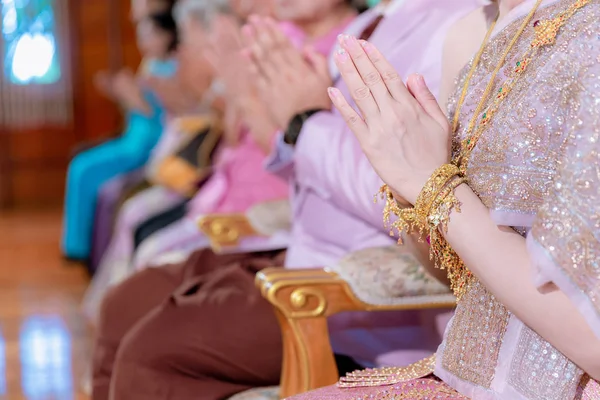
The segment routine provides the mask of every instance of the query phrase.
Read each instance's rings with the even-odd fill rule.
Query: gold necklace
[[[460,164],[464,160],[463,155],[466,144],[470,144],[472,138],[470,137],[474,130],[477,119],[486,103],[493,88],[497,75],[504,65],[509,54],[521,36],[540,6],[542,0],[537,0],[533,8],[527,16],[510,42],[502,55],[492,74],[481,99],[478,104],[468,125],[465,138],[461,143],[461,147],[460,156],[453,161],[456,165]],[[469,72],[468,78],[464,84],[461,96],[462,101],[457,106],[454,117],[455,124],[453,133],[457,134],[458,123],[463,104],[469,87],[472,76],[478,67],[482,55],[485,49],[488,40],[495,25],[495,23],[491,28],[477,55]]]
[[[504,100],[512,90],[531,62],[534,54],[543,47],[554,43],[560,29],[576,11],[588,4],[591,0],[577,0],[569,7],[551,19],[543,21],[537,21],[534,25],[535,35],[533,40],[526,52],[516,64],[514,70],[514,77],[500,87],[493,103],[483,112],[484,107],[494,86],[497,75],[503,67],[510,52],[532,19],[543,0],[537,0],[532,10],[525,19],[502,55],[498,64],[494,70],[482,97],[470,121],[464,138],[461,142],[459,155],[452,162],[460,168],[462,173],[466,173],[469,158],[479,139]],[[464,100],[458,104],[454,117],[457,129],[460,113]],[[471,78],[479,64],[480,56],[474,62],[469,74]],[[463,86],[463,94],[465,98],[470,84],[470,77]],[[487,43],[484,42],[480,50],[482,54]],[[479,124],[475,130],[478,119]]]
[[[554,18],[534,23],[534,37],[530,45],[514,67],[512,75],[500,88],[492,103],[483,111],[494,86],[497,75],[504,65],[509,54],[534,16],[543,0],[537,0],[533,8],[521,25],[505,50],[493,72],[482,97],[470,121],[460,148],[452,163],[458,174],[452,184],[464,183],[470,155],[491,120],[527,69],[539,49],[554,43],[561,27],[581,8],[588,4],[592,0],[576,0],[565,10],[557,14]],[[426,197],[432,194],[448,201],[438,202],[435,213],[422,207],[418,209],[429,214],[423,219],[417,208],[401,209],[395,201],[389,186],[385,185],[378,192],[387,199],[384,211],[384,221],[390,228],[390,235],[396,230],[400,233],[406,231],[410,233],[416,229],[420,232],[428,231],[430,235],[430,258],[435,261],[435,266],[446,270],[453,290],[458,300],[466,293],[473,279],[472,274],[445,239],[435,220],[430,219],[437,216],[441,223],[439,226],[446,226],[450,211],[454,209],[459,212],[460,203],[454,196],[450,196],[456,188],[448,182],[448,187],[437,193],[438,188],[432,193],[428,193]],[[470,84],[469,80],[474,74],[487,43],[483,43],[469,73],[469,79],[465,82],[460,100],[456,112],[459,115]],[[398,217],[392,224],[389,220],[391,213]],[[400,235],[399,243],[403,243]]]
[[[459,123],[460,112],[462,109],[470,84],[470,82],[479,64],[487,43],[497,23],[497,17],[493,22],[489,28],[477,53],[474,59],[471,67],[465,79],[461,93],[461,95],[457,103],[456,109],[454,115],[452,127],[452,132],[456,133]]]
[[[482,111],[494,86],[496,76],[503,67],[508,55],[534,16],[542,0],[538,0],[526,18],[502,55],[500,61],[494,70],[490,80],[467,128],[465,137],[461,142],[461,147],[458,155],[453,159],[452,163],[460,168],[461,175],[465,175],[470,155],[485,130],[505,99],[523,75],[537,51],[543,47],[554,43],[561,27],[581,8],[588,4],[592,0],[577,0],[568,8],[551,19],[543,21],[537,21],[534,25],[535,33],[534,38],[525,53],[516,64],[513,71],[514,76],[500,87],[492,104]],[[436,264],[447,270],[453,291],[459,300],[467,291],[473,279],[473,275],[445,239],[439,232],[434,232],[431,238],[431,257],[436,260]],[[483,53],[481,49],[468,76],[472,76]],[[457,120],[464,101],[464,97],[456,109],[455,122]],[[470,78],[465,83],[463,90],[465,97],[470,83]],[[484,41],[482,49],[487,45]]]

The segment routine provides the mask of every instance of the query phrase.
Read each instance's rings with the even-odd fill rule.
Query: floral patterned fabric
[[[408,302],[421,302],[425,301],[434,302],[453,301],[453,297],[448,288],[433,277],[426,270],[403,246],[392,246],[367,249],[353,253],[330,268],[348,282],[359,299],[371,304],[400,304]]]

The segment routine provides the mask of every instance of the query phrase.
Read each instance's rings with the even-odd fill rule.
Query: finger
[[[275,21],[268,18],[262,18],[262,26],[266,37],[268,31],[268,41],[267,45],[271,47],[263,49],[270,62],[273,62],[275,70],[280,70],[289,67],[296,70],[300,67],[302,67],[302,56],[299,50],[293,45],[289,39],[283,32],[280,27]]]
[[[368,121],[379,116],[380,115],[379,108],[372,95],[370,89],[366,86],[350,57],[344,49],[340,49],[335,55],[334,58],[342,77],[348,88],[353,99],[362,112],[364,118]]]
[[[280,46],[285,45],[289,43],[289,38],[285,34],[277,22],[270,18],[264,18],[265,26],[269,31],[272,38],[276,46]]]
[[[246,24],[242,26],[241,30],[242,42],[243,46],[247,48],[251,47],[255,39],[254,38],[254,33],[253,26],[249,24]]]
[[[379,72],[388,90],[392,97],[400,102],[407,101],[414,101],[396,70],[385,58],[375,46],[366,41],[361,41],[361,45],[374,66]]]
[[[337,88],[330,87],[328,90],[329,97],[336,108],[340,113],[349,127],[359,139],[366,136],[368,133],[368,128],[366,123],[354,109],[350,105],[345,98]]]
[[[315,72],[321,77],[326,79],[330,79],[329,66],[326,58],[315,50],[313,46],[307,46],[304,50],[303,54],[308,61]]]
[[[257,17],[251,20],[253,26],[256,32],[257,41],[258,41],[265,51],[272,50],[275,46],[275,40],[271,33],[271,30],[263,18]]]
[[[348,53],[365,85],[370,89],[376,102],[380,109],[387,108],[392,102],[392,98],[383,80],[381,75],[367,55],[362,46],[355,37],[347,35],[343,35],[340,44]]]
[[[259,46],[252,46],[250,49],[253,61],[258,67],[262,75],[266,77],[266,79],[270,80],[274,80],[278,72],[276,65],[268,59]]]
[[[254,80],[254,79],[263,78],[260,68],[253,58],[251,53],[249,50],[245,49],[242,53],[243,59],[244,59],[246,63],[246,67],[250,75],[250,78]]]
[[[250,55],[252,60],[259,70],[259,73],[268,77],[273,75],[275,71],[272,65],[267,62],[266,55],[263,48],[260,44],[258,37],[258,33],[255,24],[251,25],[247,25],[242,28],[242,32],[246,46],[245,53]]]
[[[407,81],[407,86],[414,97],[426,113],[436,121],[441,126],[446,126],[448,123],[448,119],[440,107],[435,96],[428,87],[423,76],[418,74],[410,75]]]
[[[271,37],[274,45],[274,49],[281,50],[281,54],[286,62],[297,62],[302,57],[297,50],[296,46],[291,42],[289,38],[284,32],[281,27],[277,22],[270,18],[265,18],[265,26],[270,32]]]

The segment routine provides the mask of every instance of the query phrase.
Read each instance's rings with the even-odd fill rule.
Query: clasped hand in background
[[[252,16],[247,25],[243,29],[246,54],[252,79],[256,82],[259,95],[265,104],[268,104],[272,117],[280,129],[285,129],[295,115],[306,111],[318,109],[327,110],[331,108],[331,103],[326,91],[328,86],[332,84],[328,68],[327,59],[310,46],[300,50],[288,39],[277,22],[269,18]]]

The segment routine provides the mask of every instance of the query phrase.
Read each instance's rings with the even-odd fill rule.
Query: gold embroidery
[[[564,128],[565,121],[572,110],[572,99],[578,95],[577,75],[571,70],[576,63],[570,60],[581,58],[576,53],[578,49],[569,49],[569,54],[563,49],[586,25],[573,22],[564,27],[557,43],[553,47],[540,50],[540,56],[533,60],[525,77],[519,81],[487,129],[495,134],[482,135],[471,155],[466,175],[473,190],[477,193],[488,208],[497,210],[531,215],[536,213],[548,193],[555,170],[555,160],[562,151],[567,135]],[[477,71],[473,76],[472,85],[461,116],[457,136],[453,143],[454,157],[458,154],[459,142],[464,139],[464,129],[475,108],[474,102],[483,95],[483,88],[501,53],[508,43],[515,29],[521,22],[517,21],[500,33],[489,43]],[[560,2],[539,10],[534,19],[544,20],[552,17],[564,3]],[[557,49],[563,52],[559,60],[554,59],[557,65],[538,77],[536,71],[543,68]],[[507,65],[513,66],[524,50],[518,45],[509,56]],[[492,92],[497,92],[503,81],[512,72],[502,71]],[[533,36],[533,27],[524,33],[522,46],[528,46]],[[449,114],[454,114],[458,92],[449,102]],[[463,84],[470,65],[464,69],[457,82],[459,86]]]
[[[363,400],[367,399],[371,400],[426,400],[433,399],[456,400],[467,400],[468,398],[460,394],[448,386],[441,382],[433,380],[417,380],[419,381],[408,382],[399,385],[395,387],[383,390],[376,393],[354,398],[353,400]]]
[[[578,385],[583,373],[576,365],[529,328],[523,327],[519,340],[515,357],[513,358],[508,382],[521,393],[531,400],[561,400],[574,398]]]
[[[489,388],[493,379],[498,355],[509,319],[509,313],[479,282],[475,281],[468,292],[459,304],[447,333],[444,351],[442,355],[442,366],[448,371],[462,379],[476,384],[485,388]]]
[[[532,230],[533,237],[546,251],[554,263],[577,287],[591,302],[597,313],[596,318],[600,318],[600,235],[600,195],[599,191],[600,183],[600,110],[598,106],[600,100],[595,96],[600,90],[597,74],[584,67],[580,74],[589,78],[578,83],[580,89],[586,91],[582,101],[574,117],[569,120],[571,134],[561,161],[558,176],[554,181],[547,199],[540,209]],[[587,132],[580,132],[581,126]],[[599,71],[598,64],[594,63]]]
[[[532,60],[524,77],[515,87],[489,126],[471,155],[466,175],[470,185],[490,210],[531,216],[536,214],[553,189],[558,163],[576,126],[570,125],[580,120],[580,105],[577,100],[585,88],[598,94],[598,73],[594,83],[581,83],[581,63],[600,63],[598,36],[600,13],[600,1],[593,0],[591,4],[574,17],[563,30],[552,47],[540,50],[539,57]],[[494,377],[498,356],[510,315],[480,283],[475,283],[459,304],[453,321],[448,331],[442,354],[442,367],[455,376],[489,390]],[[490,41],[473,78],[460,120],[457,135],[453,142],[453,155],[457,154],[469,116],[473,115],[476,100],[480,99],[490,74],[520,21],[516,21]],[[565,237],[553,243],[560,265],[566,265],[575,278],[585,279],[585,274],[580,274],[584,264],[571,260],[572,255],[586,256],[590,273],[596,270],[593,260],[600,260],[597,253],[591,254],[577,238],[567,243],[568,232],[580,229],[581,225],[565,230]],[[529,370],[520,366],[529,358],[518,352],[512,355],[518,362],[510,363],[513,382],[527,382]],[[534,20],[551,18],[565,6],[565,2],[560,1],[538,11]],[[599,213],[591,213],[586,223],[589,228],[600,229]],[[524,50],[518,45],[508,57],[510,66]],[[500,72],[495,90],[499,89],[501,82],[512,74],[512,69]],[[522,45],[530,45],[526,38],[532,39],[535,31],[532,27],[524,33]],[[449,100],[449,115],[453,115],[459,92]],[[585,129],[599,129],[600,124],[585,120]],[[459,88],[464,82],[469,64],[456,81]],[[600,110],[597,103],[595,108],[589,106],[585,112],[595,116]],[[578,203],[568,202],[558,210],[573,209]],[[596,190],[600,184],[588,180],[591,190]],[[586,187],[586,179],[579,179],[579,187]],[[553,225],[544,228],[545,233],[557,227]],[[519,232],[524,233],[527,227],[520,227]]]
[[[432,374],[436,363],[435,354],[418,362],[405,367],[390,367],[361,370],[350,373],[345,377],[342,377],[338,383],[338,387],[342,388],[363,387],[374,386],[391,385],[424,377]]]
[[[588,374],[584,375],[579,384],[578,391],[575,400],[596,400],[600,399],[600,382],[591,379]]]

